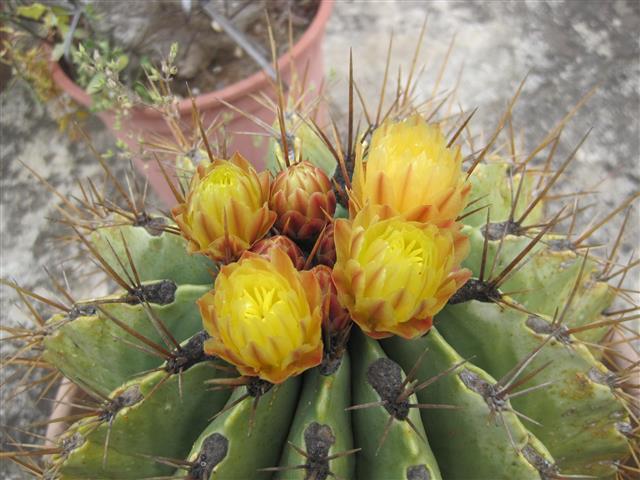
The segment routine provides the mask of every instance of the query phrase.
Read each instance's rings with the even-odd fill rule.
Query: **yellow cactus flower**
[[[459,232],[459,225],[451,223],[448,228],[441,228],[431,223],[409,221],[395,214],[390,207],[375,208],[367,205],[352,221],[341,219],[335,221],[335,241],[337,261],[334,267],[333,276],[340,301],[349,311],[353,319],[366,334],[374,338],[382,338],[395,334],[408,339],[426,333],[432,325],[432,317],[442,309],[448,300],[469,278],[471,272],[458,267],[468,251],[468,239]]]
[[[216,355],[235,365],[243,375],[256,376],[275,384],[281,383],[287,379],[321,363],[323,346],[321,336],[322,308],[322,295],[318,282],[310,271],[298,272],[288,256],[283,250],[273,249],[269,259],[247,251],[238,262],[224,266],[216,278],[214,289],[197,300],[205,328],[211,337],[205,344],[204,349],[207,354]]]
[[[415,210],[428,205],[433,211],[432,220],[437,223],[452,221],[456,219],[464,207],[470,190],[470,184],[466,182],[461,170],[461,155],[459,146],[447,147],[447,141],[438,126],[427,123],[420,115],[416,114],[400,122],[387,121],[374,131],[366,158],[363,159],[362,147],[358,147],[352,183],[352,199],[350,208],[352,219],[356,212],[369,203],[373,205],[388,205],[398,214],[404,215],[408,220],[414,220]]]
[[[216,160],[208,166],[199,165],[193,177],[186,200],[173,209],[172,213],[185,238],[189,240],[188,249],[190,253],[202,253],[217,261],[229,262],[238,258],[241,254],[264,236],[275,222],[276,214],[269,210],[270,179],[267,172],[257,173],[249,163],[239,154],[235,154],[230,160]]]

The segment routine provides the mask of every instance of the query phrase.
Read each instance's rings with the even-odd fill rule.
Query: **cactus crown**
[[[633,265],[619,266],[615,244],[609,257],[599,259],[589,247],[589,237],[597,228],[630,205],[636,195],[580,235],[558,233],[564,220],[574,224],[578,209],[559,208],[548,200],[550,190],[574,157],[575,150],[554,171],[552,157],[566,119],[534,151],[551,150],[550,159],[538,170],[529,165],[535,154],[520,163],[504,158],[495,146],[523,86],[519,88],[489,142],[461,167],[462,137],[473,114],[444,115],[445,103],[433,99],[416,109],[409,100],[414,87],[410,75],[383,116],[384,95],[376,117],[359,130],[354,127],[354,81],[350,77],[347,140],[342,142],[305,111],[289,111],[280,89],[270,165],[277,175],[256,172],[243,158],[219,159],[204,138],[208,159],[194,170],[190,182],[179,168],[176,179],[161,165],[179,203],[170,217],[150,209],[105,167],[108,185],[118,198],[106,199],[91,181],[81,197],[64,200],[60,211],[82,249],[112,280],[118,291],[106,297],[78,301],[54,278],[66,301],[51,299],[8,281],[34,316],[34,325],[11,333],[26,346],[6,363],[53,370],[83,391],[87,400],[72,400],[80,412],[51,422],[66,422],[66,429],[45,448],[19,447],[2,455],[42,478],[189,478],[361,478],[365,479],[562,478],[566,475],[629,479],[638,471],[637,416],[629,379],[639,364],[621,358],[614,346],[632,343],[621,334],[637,309],[610,307],[622,290],[606,283],[624,276]],[[298,166],[305,162],[303,185],[285,181],[287,170]],[[40,302],[58,311],[45,321],[31,302]],[[423,181],[430,191],[411,197],[428,203],[407,203],[404,193],[419,192]],[[235,189],[233,196],[216,195],[220,182]],[[421,148],[425,130],[436,144]],[[206,133],[197,115],[195,128]],[[429,184],[431,176],[448,180]]]

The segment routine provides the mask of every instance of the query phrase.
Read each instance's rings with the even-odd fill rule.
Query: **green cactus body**
[[[155,231],[149,227],[125,225],[125,226],[99,228],[91,235],[90,242],[114,271],[124,280],[136,278],[129,263],[125,244],[129,251],[133,264],[141,282],[163,280],[171,280],[179,285],[186,284],[204,285],[212,283],[212,273],[216,269],[215,264],[205,257],[200,255],[190,255],[186,249],[187,240],[176,234]],[[157,217],[161,224],[170,224],[170,220]]]
[[[470,178],[472,189],[471,199],[481,199],[467,207],[466,212],[470,212],[483,205],[490,205],[491,222],[503,222],[508,220],[512,203],[511,192],[508,172],[513,165],[503,162],[499,158],[495,158],[487,164],[479,164]],[[538,176],[528,172],[521,189],[520,198],[514,212],[517,219],[525,210],[532,197],[532,193],[538,180]],[[464,218],[464,224],[474,227],[482,227],[486,221],[486,211],[482,210],[469,215]],[[528,216],[527,224],[535,224],[541,219],[543,210],[541,205],[535,207]],[[513,176],[513,189],[516,190],[521,177],[520,173]]]
[[[569,250],[556,250],[546,247],[543,242],[549,243],[558,240],[560,237],[547,236],[529,252],[529,261],[506,280],[500,289],[506,292],[514,292],[512,296],[528,310],[552,317],[557,309],[560,313],[569,299],[580,272],[584,258]],[[570,327],[579,327],[599,320],[601,313],[609,307],[615,296],[615,292],[606,284],[595,279],[599,267],[594,260],[587,259],[578,289],[563,319],[564,323]],[[492,240],[488,241],[486,268],[492,265],[499,248],[500,254],[495,264],[494,272],[499,272],[504,268],[531,242],[530,238],[523,236],[506,235],[500,248],[500,240]],[[482,229],[465,227],[464,232],[469,237],[471,244],[471,253],[462,264],[478,276],[481,268],[484,237]],[[593,342],[599,341],[607,331],[606,327],[583,331],[577,334],[577,338]]]
[[[151,457],[183,458],[188,453],[190,446],[207,424],[207,419],[221,409],[229,396],[229,391],[212,391],[205,381],[221,377],[222,371],[211,360],[194,365],[179,375],[171,375],[163,371],[149,373],[140,379],[129,382],[114,392],[111,398],[121,397],[124,391],[130,398],[129,405],[118,410],[113,417],[99,422],[95,419],[81,421],[69,429],[64,438],[69,439],[78,434],[84,441],[64,456],[53,459],[54,468],[58,470],[63,478],[88,478],[139,479],[150,476],[171,474],[175,469]],[[108,455],[103,467],[104,446],[108,435],[109,439]]]
[[[177,156],[175,161],[176,175],[181,188],[185,191],[188,191],[192,176],[198,165],[206,166],[210,164],[208,153],[205,149],[201,148],[190,150],[189,154]]]
[[[157,469],[143,460],[142,468],[140,468],[141,457],[122,454],[110,448],[107,460],[107,470],[99,471],[104,452],[101,446],[86,442],[79,447],[80,452],[73,460],[74,464],[70,469],[63,466],[59,471],[55,470],[59,467],[54,465],[50,471],[58,476],[52,477],[62,480],[102,480],[120,480],[138,478],[135,472],[139,471],[146,476],[155,475]],[[81,440],[81,435],[66,438],[66,443],[72,446],[74,441]],[[163,473],[171,472],[171,468],[165,468]],[[62,457],[59,464],[62,466]]]
[[[541,440],[553,455],[562,472],[600,476],[614,474],[613,462],[625,453],[627,446],[626,437],[618,431],[617,425],[627,420],[623,406],[616,399],[609,386],[592,381],[593,371],[606,372],[605,367],[595,360],[586,347],[573,341],[569,335],[548,341],[522,375],[525,376],[551,361],[549,368],[545,368],[519,390],[549,382],[554,382],[546,387],[515,397],[512,402],[515,409],[540,423],[527,423],[527,427]],[[473,357],[473,362],[498,379],[509,372],[514,365],[541,344],[548,335],[542,331],[549,322],[512,309],[504,309],[494,304],[473,301],[447,307],[438,317],[438,331],[464,357]]]
[[[561,236],[546,235],[543,239],[527,256],[530,260],[516,272],[512,274],[502,286],[504,292],[516,292],[512,296],[528,309],[541,314],[552,316],[557,308],[562,309],[570,294],[580,270],[582,258],[573,251]],[[507,181],[509,169],[513,167],[496,157],[485,164],[479,164],[470,179],[472,186],[473,198],[483,198],[468,207],[466,211],[471,211],[482,205],[490,205],[490,221],[496,229],[498,223],[508,221],[512,202],[512,191],[515,196],[520,179],[519,174],[514,176],[511,183]],[[581,283],[565,317],[565,323],[574,328],[600,320],[600,314],[610,306],[615,296],[615,291],[605,283],[597,280],[598,264],[589,258],[586,264]],[[463,264],[477,275],[480,271],[483,248],[486,213],[483,209],[464,218],[464,233],[469,236],[471,244],[470,254]],[[498,273],[517,256],[532,239],[525,236],[518,236],[507,233],[500,248],[500,239],[488,241],[487,266],[492,266],[497,250],[502,248],[494,270]],[[540,179],[537,174],[529,173],[522,185],[512,220],[517,221],[532,201]],[[514,223],[514,227],[541,224],[545,201],[540,201],[528,215],[522,226]],[[599,342],[607,332],[607,327],[582,331],[576,334],[576,338],[591,342]],[[594,350],[594,355],[600,356],[601,352]]]
[[[207,439],[216,434],[226,443],[225,453],[211,469],[208,479],[234,480],[250,479],[255,480],[271,478],[272,473],[258,470],[273,467],[277,465],[295,409],[301,382],[299,377],[293,377],[282,384],[272,388],[260,397],[256,407],[254,398],[248,397],[215,418],[202,432],[195,442],[187,458],[192,461],[198,458]],[[230,398],[227,407],[239,400],[248,390],[244,387],[237,387]]]
[[[67,378],[100,394],[105,396],[135,375],[158,366],[162,363],[162,359],[128,345],[126,342],[141,343],[115,323],[104,313],[97,311],[91,315],[80,316],[72,320],[60,315],[53,316],[47,324],[53,332],[44,338],[44,358],[63,372]],[[165,305],[150,305],[157,316],[167,327],[178,341],[182,341],[190,337],[202,328],[200,315],[195,301],[209,289],[205,286],[186,285],[176,288],[173,302]],[[161,338],[141,304],[107,303],[108,298],[99,300],[100,306],[104,311],[154,342],[161,344]],[[117,299],[123,295],[119,295],[110,298]]]
[[[592,274],[586,278],[579,287],[567,313],[566,318],[567,325],[574,327],[579,327],[603,321],[611,320],[602,314],[610,308],[616,297],[616,292],[609,284],[596,280]],[[581,331],[579,331],[574,334],[577,339],[587,342],[596,343],[601,342],[609,330],[608,326],[597,328],[591,328]],[[603,349],[591,348],[591,353],[599,359],[602,355]]]
[[[455,405],[461,409],[409,408],[407,415],[417,432],[404,420],[393,419],[383,445],[377,450],[391,413],[383,404],[346,412],[348,406],[378,402],[382,399],[368,378],[369,367],[379,359],[388,359],[378,343],[355,329],[339,370],[325,377],[317,367],[264,393],[254,409],[254,398],[248,397],[212,420],[213,415],[245,394],[246,387],[238,387],[229,400],[229,390],[211,390],[204,382],[224,375],[210,360],[190,366],[181,375],[169,374],[160,357],[130,346],[129,342],[145,347],[109,315],[154,343],[168,349],[135,292],[78,304],[68,316],[56,315],[47,322],[43,358],[85,390],[113,398],[137,384],[142,398],[107,417],[77,421],[61,439],[62,452],[52,458],[50,471],[64,479],[134,479],[171,475],[176,468],[157,460],[161,457],[194,461],[189,474],[198,479],[270,479],[276,467],[275,479],[308,479],[315,464],[286,442],[306,451],[308,439],[325,441],[326,457],[359,447],[362,451],[321,462],[325,471],[346,479],[529,479],[550,478],[558,473],[610,477],[629,448],[625,433],[630,429],[624,407],[608,382],[611,375],[582,342],[599,342],[606,328],[589,329],[547,343],[523,375],[552,360],[550,366],[522,388],[553,381],[549,386],[504,401],[497,411],[487,393],[503,375],[544,340],[547,333],[526,323],[533,318],[543,321],[566,306],[582,267],[582,257],[564,248],[558,237],[548,235],[529,252],[527,263],[509,276],[501,288],[538,317],[493,304],[473,301],[447,307],[437,318],[438,330],[411,342],[395,337],[381,342],[385,352],[407,372],[426,348],[430,350],[415,372],[418,383],[452,368],[464,358],[474,358],[405,400],[410,403]],[[124,279],[134,277],[120,233],[124,235],[143,288],[168,287],[149,305],[176,340],[183,342],[201,329],[203,323],[195,301],[211,288],[213,264],[203,257],[187,255],[182,238],[166,233],[155,235],[144,227],[123,226],[99,229],[90,240],[111,267]],[[598,265],[589,259],[562,322],[570,329],[602,320],[614,297],[614,289],[597,279]],[[487,266],[499,251],[494,272],[499,272],[528,245],[531,238],[506,234],[501,247],[499,239],[488,241]],[[478,276],[484,243],[483,224],[474,214],[465,219],[472,250],[464,264]],[[506,164],[481,165],[471,180],[487,190],[493,177],[506,175]],[[508,219],[509,192],[502,188],[488,191],[499,208],[492,210],[492,222]],[[524,182],[521,213],[531,194],[532,178]],[[542,424],[528,423],[509,410],[512,406],[517,412]],[[103,466],[104,445],[109,435],[109,449]],[[530,220],[540,215],[536,207]]]
[[[391,420],[391,415],[384,406],[378,405],[372,407],[354,410],[353,415],[354,436],[357,446],[363,449],[357,453],[356,475],[360,480],[387,479],[410,480],[417,478],[441,479],[440,470],[429,445],[418,409],[409,409],[408,419],[413,423],[417,431],[416,433],[406,421],[393,418],[384,444],[380,444],[387,422]],[[374,402],[379,402],[381,398],[369,381],[368,376],[369,369],[376,360],[387,357],[378,343],[359,332],[354,332],[351,339],[353,363],[353,403],[358,405]],[[417,403],[416,396],[412,395],[407,399],[410,404]],[[418,472],[424,476],[417,476]]]
[[[320,168],[331,178],[336,171],[337,163],[330,151],[321,138],[315,133],[311,127],[296,114],[292,114],[286,121],[287,127],[287,131],[291,131],[296,124],[295,132],[288,138],[288,141],[293,141],[293,148],[295,152],[300,152],[302,161],[307,161]],[[271,138],[269,144],[269,154],[267,157],[267,169],[275,175],[280,171],[287,167],[285,163],[280,139]],[[276,129],[279,129],[276,122]]]
[[[330,375],[324,375],[320,372],[320,368],[315,368],[305,373],[303,379],[303,385],[300,397],[288,438],[288,442],[306,451],[305,433],[312,423],[329,426],[335,441],[329,450],[329,456],[345,452],[353,448],[353,436],[351,426],[351,414],[345,409],[350,406],[351,393],[350,370],[352,366],[348,355],[345,351],[338,369]],[[335,475],[342,478],[353,478],[355,467],[355,455],[346,455],[330,461],[328,466],[330,471]],[[280,467],[292,467],[305,462],[304,458],[291,446],[285,445],[280,463]],[[308,476],[306,469],[282,471],[275,477],[281,479],[304,479]]]
[[[495,380],[481,369],[467,362],[419,392],[417,396],[421,403],[456,405],[461,409],[424,409],[421,413],[431,444],[444,479],[525,479],[538,480],[542,476],[535,464],[553,465],[552,458],[545,447],[527,430],[513,413],[503,411],[500,419],[491,420],[491,411],[484,397],[469,386],[472,382],[495,384]],[[412,368],[421,354],[428,348],[428,353],[417,369],[417,379],[423,381],[439,374],[461,362],[462,358],[433,327],[427,336],[409,341],[394,337],[382,341],[385,351],[406,370]],[[523,450],[534,452],[539,462],[533,462],[523,455]],[[509,434],[515,444],[516,448],[510,443]]]
[[[639,362],[615,357],[618,344],[634,349],[634,331],[627,342],[607,339],[608,328],[621,329],[637,318],[632,289],[608,286],[605,279],[622,278],[637,264],[634,256],[626,268],[619,263],[620,233],[608,259],[602,261],[586,251],[588,236],[637,199],[637,194],[577,238],[552,233],[567,216],[560,213],[545,227],[545,198],[575,152],[555,170],[552,158],[569,114],[527,158],[510,141],[511,162],[491,153],[501,129],[478,156],[469,133],[469,150],[480,161],[467,176],[471,191],[460,168],[461,137],[471,117],[443,114],[449,100],[412,107],[412,72],[404,88],[399,74],[396,98],[382,118],[386,86],[373,124],[361,99],[366,125],[355,125],[351,109],[344,146],[334,123],[326,135],[293,111],[285,112],[282,136],[271,135],[267,168],[274,174],[283,173],[285,187],[237,158],[226,164],[221,158],[198,183],[191,178],[198,165],[208,165],[211,147],[204,136],[190,153],[181,148],[172,163],[185,195],[172,219],[146,213],[145,205],[110,173],[106,186],[128,199],[104,199],[92,182],[81,199],[62,199],[63,223],[74,225],[88,256],[126,292],[77,303],[59,282],[53,281],[63,299],[49,298],[2,279],[0,284],[15,288],[34,318],[34,328],[3,327],[3,340],[24,342],[7,363],[52,370],[29,384],[50,388],[61,374],[101,404],[82,406],[83,397],[60,400],[81,411],[51,421],[76,420],[50,449],[28,446],[0,453],[39,478],[55,480],[288,480],[546,480],[566,477],[627,478],[638,472],[637,422],[630,393]],[[285,168],[299,160],[319,167],[289,182]],[[334,212],[326,198],[327,183],[320,169],[331,178],[340,203]],[[533,171],[528,162],[548,148],[549,157],[542,170]],[[199,247],[220,262],[189,252],[189,239],[200,235]],[[44,322],[34,301],[63,312]],[[343,357],[336,370],[326,375],[323,358]],[[499,124],[511,133],[512,102]],[[334,243],[323,228],[334,213]],[[617,294],[632,304],[609,310]],[[323,235],[319,240],[300,235],[303,229]],[[372,142],[380,125],[383,129],[379,149]],[[194,122],[203,136],[215,128]],[[217,153],[224,154],[223,139],[216,134]],[[353,108],[353,81],[350,77],[349,105]],[[276,206],[286,191],[286,209]],[[426,119],[417,112],[435,108]],[[575,201],[573,224],[581,211]],[[296,96],[293,82],[286,97]]]

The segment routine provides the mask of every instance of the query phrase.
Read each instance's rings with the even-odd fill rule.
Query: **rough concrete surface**
[[[492,132],[504,107],[526,73],[530,74],[515,111],[514,128],[522,134],[526,147],[531,149],[584,94],[597,84],[598,91],[566,129],[558,151],[560,159],[573,148],[590,127],[592,131],[560,189],[588,189],[597,185],[600,195],[592,200],[598,203],[583,222],[609,211],[640,188],[640,48],[640,1],[577,0],[560,2],[542,1],[495,1],[475,2],[390,0],[362,2],[337,1],[324,44],[327,74],[335,81],[332,91],[333,105],[343,114],[346,106],[348,47],[353,46],[355,77],[365,98],[376,98],[383,73],[387,42],[392,29],[394,33],[393,66],[403,64],[405,76],[423,20],[428,14],[428,27],[418,64],[429,63],[424,78],[419,81],[418,92],[427,97],[453,35],[457,37],[442,87],[454,86],[461,66],[465,66],[457,96],[462,109],[480,108],[473,121],[474,131]],[[2,135],[0,193],[1,258],[0,277],[18,280],[24,286],[46,293],[49,281],[42,267],[49,266],[59,273],[66,266],[77,296],[92,295],[85,285],[75,281],[71,264],[60,264],[73,252],[52,241],[61,231],[49,221],[59,201],[37,184],[20,162],[25,162],[63,192],[74,192],[74,179],[98,174],[98,166],[86,147],[59,134],[56,125],[22,85],[4,91],[0,98]],[[36,408],[27,394],[0,403],[0,424],[16,426],[42,420],[51,406],[42,401]],[[16,296],[7,288],[0,289],[1,322],[4,327],[27,321],[16,305]],[[624,260],[628,259],[640,238],[638,207],[634,208],[621,253]],[[113,143],[109,135],[97,121],[90,123],[90,133],[99,149],[105,150]],[[596,235],[596,242],[614,237],[621,219],[617,219]],[[0,468],[1,478],[25,478],[15,467],[4,462]],[[8,430],[0,433],[4,444],[12,436],[32,441],[19,432]],[[638,271],[627,278],[627,287],[638,290]],[[12,352],[11,346],[3,342],[0,346],[3,358]],[[1,380],[16,384],[9,371],[3,371]],[[127,165],[120,163],[115,170],[121,175]],[[10,389],[3,385],[3,396]]]

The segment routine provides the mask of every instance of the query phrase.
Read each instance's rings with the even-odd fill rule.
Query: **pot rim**
[[[334,0],[321,0],[318,9],[309,27],[291,49],[278,59],[278,68],[282,71],[288,71],[290,64],[321,40],[333,7]],[[220,99],[231,102],[246,95],[251,92],[263,88],[270,83],[270,79],[263,70],[260,70],[244,79],[215,91],[198,95],[194,98],[198,109],[210,109],[221,104]],[[51,61],[50,66],[54,82],[74,99],[85,106],[91,106],[91,98],[85,91],[70,78],[57,62]],[[146,107],[134,109],[136,115],[149,118],[159,118],[163,115],[157,110]],[[193,109],[191,99],[187,98],[178,102],[177,109],[181,115],[190,114]]]

